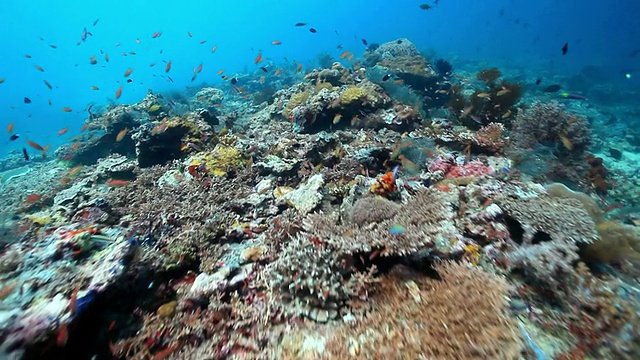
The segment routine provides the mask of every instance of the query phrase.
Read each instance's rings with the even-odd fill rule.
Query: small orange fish
[[[7,131],[10,135],[13,132],[14,124],[13,122],[12,122],[8,124],[7,129]]]
[[[77,141],[73,143],[71,147],[71,149],[75,151],[76,150],[79,148],[79,141]]]
[[[126,52],[122,52],[121,55],[126,57],[127,55],[127,53]]]
[[[348,62],[352,61],[352,60],[354,56],[354,54],[352,54],[348,56],[347,59]]]
[[[161,36],[162,32],[154,32],[151,37],[153,38],[157,38]]]
[[[226,70],[222,69],[218,71],[217,74],[218,75],[222,75],[225,71]]]
[[[300,72],[302,70],[303,66],[301,63],[297,66],[296,71],[296,72]]]
[[[128,132],[128,128],[126,128],[122,130],[117,134],[115,141],[118,142],[124,139],[124,138]]]
[[[56,343],[58,347],[65,347],[67,343],[68,339],[68,327],[67,323],[65,323],[60,326],[59,332],[56,338]]]
[[[207,42],[207,40],[202,40],[198,43],[203,44]]]
[[[130,51],[129,54],[132,55],[136,55],[137,53],[133,51]]]
[[[168,73],[171,69],[172,61],[169,61],[166,66],[165,68],[165,72],[167,72]]]
[[[126,70],[124,74],[124,77],[128,77],[133,72],[133,68],[130,68]]]
[[[281,41],[277,40],[275,40],[270,43],[273,45],[281,45]]]
[[[211,50],[213,54],[214,53],[215,53],[217,49],[217,45],[214,45]]]
[[[92,90],[96,91],[100,89],[96,86],[91,86],[91,90]]]
[[[117,99],[119,99],[122,93],[123,85],[122,85],[116,90],[115,97]]]
[[[192,37],[192,34],[189,32],[187,32],[188,36],[191,37]]]
[[[274,76],[275,76],[279,75],[282,71],[283,70],[279,68],[274,72]]]
[[[67,133],[69,129],[70,128],[66,127],[62,129],[57,132],[58,136],[61,136]]]
[[[345,51],[340,55],[340,59],[345,59],[348,55],[349,57],[350,51]]]
[[[259,53],[254,60],[254,63],[257,64],[258,64],[264,61],[262,57],[262,55],[263,54]]]
[[[114,319],[110,324],[108,328],[108,331],[112,331],[116,324],[116,322]]]
[[[28,203],[32,203],[36,201],[41,198],[41,195],[39,194],[31,194],[27,197],[26,202]]]
[[[224,75],[226,76],[222,76],[223,81],[224,80],[227,80],[231,77],[228,75]]]
[[[105,61],[108,62],[109,62],[109,57],[108,53],[105,53]]]
[[[125,186],[129,184],[130,182],[126,180],[122,180],[114,179],[107,182],[107,184],[108,186],[115,187]]]
[[[261,84],[264,84],[265,80],[265,76],[261,76],[259,80],[260,85]]]
[[[90,63],[91,65],[95,65],[97,64],[97,60],[96,56],[91,56],[90,59]]]
[[[77,165],[69,171],[68,176],[73,176],[79,173],[81,170],[83,166],[81,165]]]
[[[49,81],[43,80],[44,84],[50,89],[52,89],[52,85],[48,82]]]
[[[69,107],[63,107],[62,110],[64,112],[72,112],[72,109]]]
[[[162,133],[167,129],[168,125],[169,124],[165,122],[156,126],[151,130],[151,134],[154,135]]]
[[[564,135],[559,135],[559,138],[562,144],[567,150],[572,151],[574,148],[574,146],[572,142]]]
[[[199,65],[196,70],[197,73],[200,73],[201,72],[203,68],[203,64],[202,63],[200,64]]]
[[[44,151],[44,148],[40,145],[27,139],[26,141],[28,145],[40,151]]]
[[[154,67],[155,65],[155,63],[152,63],[148,66],[150,67]]]
[[[80,129],[81,132],[83,132],[87,130],[88,128],[88,124],[84,124]]]
[[[44,72],[44,69],[38,65],[34,65],[34,68],[39,71],[42,72]]]

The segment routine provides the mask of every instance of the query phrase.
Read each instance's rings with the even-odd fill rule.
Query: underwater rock
[[[208,110],[215,109],[215,106],[221,104],[224,99],[224,92],[220,89],[208,87],[200,90],[196,93],[194,97],[193,104],[197,106],[202,107]]]
[[[108,157],[98,160],[96,167],[95,173],[109,178],[126,179],[134,178],[133,173],[137,166],[135,161],[131,160],[126,157],[119,154],[113,154]]]
[[[296,171],[300,164],[300,160],[290,159],[284,159],[274,155],[266,155],[263,161],[255,163],[254,165],[258,170],[261,175],[266,175],[271,174],[275,175],[284,176],[295,175]]]
[[[374,49],[368,48],[365,52],[363,58],[363,63],[368,67],[373,66],[382,61],[389,61],[399,57],[406,57],[421,56],[420,52],[416,46],[412,42],[405,38],[401,38],[396,40],[379,45],[378,47]]]
[[[284,195],[282,199],[294,207],[301,214],[305,214],[310,212],[314,209],[321,203],[323,196],[319,191],[324,184],[323,176],[320,174],[316,174],[309,178],[306,183],[294,190]]]

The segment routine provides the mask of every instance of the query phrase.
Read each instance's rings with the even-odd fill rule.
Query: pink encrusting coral
[[[433,173],[440,171],[447,178],[482,176],[491,174],[495,172],[494,168],[479,161],[472,161],[465,164],[457,164],[452,155],[448,154],[448,155],[436,157],[428,166],[428,170]]]

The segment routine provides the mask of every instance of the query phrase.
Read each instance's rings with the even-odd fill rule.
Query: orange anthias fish
[[[44,72],[44,69],[38,65],[34,65],[34,68],[39,71],[42,72]]]
[[[98,90],[100,89],[96,86],[91,86],[91,90]]]
[[[124,77],[128,77],[133,72],[133,68],[130,68],[126,70],[124,74]]]
[[[154,32],[151,37],[153,38],[157,38],[161,36],[162,32]]]
[[[283,70],[279,68],[275,71],[274,76],[275,76],[279,75],[282,71]]]
[[[207,40],[202,40],[198,43],[203,44],[207,42]]]
[[[218,71],[217,74],[218,75],[222,75],[225,71],[226,70],[222,69]]]
[[[166,66],[165,68],[165,72],[167,72],[168,73],[171,69],[172,61],[169,61]]]
[[[28,203],[32,203],[36,201],[41,198],[41,195],[39,194],[31,194],[27,197],[26,202]]]
[[[345,51],[340,55],[340,59],[345,59],[348,55],[349,57],[350,51]]]
[[[259,80],[260,85],[261,84],[264,84],[265,80],[265,76],[261,76]]]
[[[350,54],[347,58],[348,63],[349,62],[352,61],[352,60],[354,56],[354,54]]]
[[[83,166],[84,165],[77,165],[69,171],[68,176],[73,176],[79,173]]]
[[[58,136],[61,136],[67,133],[69,129],[70,128],[66,127],[62,129],[57,132]]]
[[[213,54],[214,53],[215,53],[217,49],[217,45],[214,45],[211,50]]]
[[[129,184],[130,182],[126,180],[121,180],[115,179],[107,182],[107,185],[110,186],[114,187],[125,186]]]
[[[199,73],[201,72],[203,68],[203,64],[202,63],[200,64],[199,65],[196,70],[198,74]]]
[[[88,124],[84,124],[80,129],[81,132],[83,132],[87,130],[88,128]]]
[[[277,40],[275,40],[270,43],[273,45],[281,45],[281,41]]]
[[[105,53],[105,61],[108,62],[109,62],[109,57],[108,53]]]
[[[258,64],[264,61],[262,57],[262,55],[263,54],[259,53],[254,60],[254,63],[257,64]]]
[[[296,69],[296,72],[300,72],[302,69],[303,65],[300,63]]]
[[[187,32],[188,36],[191,37],[192,37],[192,34],[189,32]]]
[[[26,141],[28,145],[32,147],[37,150],[41,151],[45,151],[44,147],[43,147],[40,145],[27,139]]]
[[[122,93],[123,85],[121,85],[117,90],[115,94],[115,98],[118,99],[119,99]]]
[[[72,109],[69,107],[63,107],[62,110],[64,112],[72,112]]]
[[[115,141],[118,142],[124,139],[124,138],[128,132],[128,128],[126,128],[122,130],[117,134]]]
[[[14,125],[13,121],[12,123],[9,123],[7,127],[7,132],[11,134],[13,131]]]
[[[152,63],[148,66],[150,67],[154,67],[155,65],[155,63]]]

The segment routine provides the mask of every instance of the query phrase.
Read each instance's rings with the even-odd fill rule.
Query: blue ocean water
[[[24,138],[55,147],[78,134],[89,104],[132,103],[140,100],[149,88],[157,92],[182,89],[203,82],[216,85],[224,81],[215,73],[222,68],[228,74],[255,70],[254,57],[261,52],[267,62],[281,63],[296,61],[310,67],[317,53],[327,51],[337,58],[341,52],[338,45],[360,56],[365,49],[362,38],[371,43],[381,43],[407,37],[421,49],[434,52],[455,64],[481,60],[492,66],[516,68],[533,78],[538,74],[570,76],[589,64],[610,68],[610,80],[618,86],[638,86],[640,41],[636,14],[640,13],[640,3],[631,0],[610,2],[542,0],[533,2],[505,1],[441,0],[429,10],[420,10],[420,1],[267,1],[251,0],[239,2],[215,1],[113,1],[105,2],[32,0],[27,2],[3,1],[0,5],[2,17],[0,41],[0,79],[6,79],[0,86],[0,123],[4,128],[11,122],[23,139],[13,142],[0,142],[0,155],[22,147]],[[195,83],[191,83],[192,69],[202,63],[204,68]],[[122,73],[133,67],[132,83],[126,83]],[[172,61],[170,74],[165,74],[163,61]],[[569,52],[562,57],[560,49],[565,42],[569,44]],[[83,43],[80,37],[85,27],[91,33]],[[65,127],[70,127],[69,133],[59,137],[56,132]],[[121,98],[115,101],[115,91],[124,84]],[[96,56],[98,64],[90,65],[90,56]],[[309,23],[304,27],[294,27],[297,22]],[[280,40],[282,45],[272,46],[272,40]],[[32,100],[30,104],[23,103],[24,96]],[[62,107],[70,107],[72,112],[62,112]],[[152,39],[154,32],[162,32],[161,36]],[[46,88],[44,80],[50,83],[54,89]],[[108,53],[110,61],[105,63],[104,53]],[[317,33],[310,33],[309,27],[317,28]],[[43,72],[36,70],[33,65],[43,67]],[[174,82],[170,82],[165,75],[170,75]],[[101,90],[90,90],[95,85]]]

